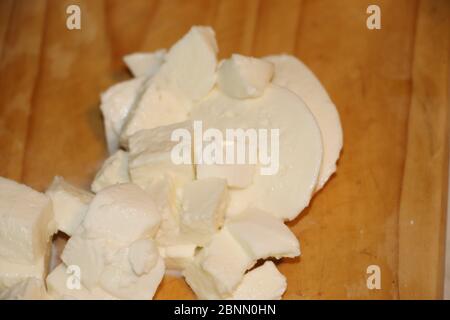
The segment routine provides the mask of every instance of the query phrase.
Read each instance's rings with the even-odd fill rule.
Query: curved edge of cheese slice
[[[302,99],[289,90],[275,85],[268,85],[262,97],[243,100],[230,98],[216,88],[209,96],[193,109],[192,120],[202,120],[204,128],[216,128],[225,132],[229,129],[267,129],[268,145],[278,142],[279,148],[270,148],[270,154],[266,154],[271,161],[264,164],[260,161],[254,174],[253,183],[245,189],[230,189],[227,216],[233,216],[250,207],[259,208],[283,219],[292,220],[308,205],[317,182],[320,167],[322,159],[322,141],[319,127],[314,117]],[[279,134],[277,140],[276,128]],[[279,149],[278,158],[276,153]]]
[[[331,176],[336,170],[336,166],[343,144],[343,134],[339,115],[336,108],[322,84],[310,69],[296,57],[288,55],[274,55],[265,57],[264,59],[274,64],[275,68],[274,78],[271,80],[275,84],[287,88],[302,98],[313,114],[316,119],[322,134],[324,153],[317,186],[316,191],[322,188]]]

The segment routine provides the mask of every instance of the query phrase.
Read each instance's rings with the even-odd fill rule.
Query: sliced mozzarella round
[[[259,208],[283,219],[292,220],[308,205],[317,182],[322,156],[322,146],[320,130],[313,116],[303,101],[290,90],[273,85],[269,85],[262,97],[244,100],[231,98],[215,89],[207,98],[196,106],[192,112],[192,120],[202,120],[205,128],[216,128],[220,130],[233,129],[268,129],[267,136],[271,146],[271,129],[279,129],[279,157],[274,152],[276,148],[269,147],[269,154],[272,158],[270,163],[258,165],[251,185],[244,189],[230,189],[229,195],[230,199],[227,211],[227,216],[234,216],[249,207]],[[274,169],[272,174],[261,175],[262,170],[267,170],[271,163]]]
[[[275,65],[275,73],[272,82],[277,85],[287,88],[292,91],[303,99],[315,117],[322,133],[323,147],[323,159],[316,190],[321,189],[330,177],[336,170],[336,163],[339,157],[343,142],[343,135],[339,115],[335,106],[324,88],[318,79],[308,67],[295,57],[287,55],[276,55],[263,58]]]

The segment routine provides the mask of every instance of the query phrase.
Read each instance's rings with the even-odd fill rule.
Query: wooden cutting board
[[[222,58],[234,52],[257,56],[286,52],[298,56],[315,72],[329,92],[341,115],[345,143],[337,173],[320,193],[315,195],[309,208],[297,219],[289,224],[301,241],[302,255],[299,259],[280,261],[279,268],[288,278],[287,299],[354,299],[438,298],[442,297],[448,164],[449,96],[450,0],[422,1],[410,0],[372,1],[350,0],[251,0],[81,1],[1,0],[0,8],[0,175],[26,183],[43,191],[56,174],[79,186],[87,187],[106,154],[101,116],[98,108],[100,92],[112,84],[130,77],[121,60],[123,54],[168,47],[195,24],[210,25],[215,28]],[[181,279],[166,278],[156,298],[193,298],[191,291]],[[82,30],[66,30],[66,7],[70,4],[81,5]],[[370,3],[381,7],[381,30],[368,30],[366,9]],[[366,285],[368,265],[378,265],[381,271],[381,289],[369,290]]]

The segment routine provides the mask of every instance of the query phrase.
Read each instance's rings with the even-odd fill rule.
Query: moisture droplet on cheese
[[[238,54],[233,54],[230,58],[222,61],[218,70],[218,85],[219,89],[229,96],[242,99],[259,97],[263,94],[264,90],[269,83],[273,75],[273,67],[272,63],[256,58],[243,56]]]
[[[50,187],[47,189],[46,194],[51,198],[54,212],[54,218],[56,223],[57,229],[70,236],[74,234],[75,231],[81,223],[87,211],[88,206],[94,195],[82,189],[76,187],[66,182],[62,177],[56,176],[53,181]]]
[[[128,153],[122,150],[118,150],[107,159],[105,161],[100,169],[97,173],[91,185],[91,190],[96,193],[105,188],[117,184],[130,182],[128,170]]]
[[[241,245],[254,260],[263,259],[274,257],[278,259],[284,257],[295,257],[300,255],[299,243],[297,239],[290,229],[279,218],[257,209],[247,209],[246,211],[227,220],[225,227]]]
[[[154,52],[147,53],[141,52],[134,53],[124,56],[123,59],[128,68],[131,72],[134,77],[140,77],[142,76],[151,77],[156,74],[160,67],[164,61],[166,53],[166,49],[161,49]]]
[[[336,108],[325,89],[317,78],[308,67],[295,57],[286,55],[267,56],[264,59],[273,63],[275,68],[273,83],[283,87],[287,88],[302,98],[315,117],[321,130],[324,151],[323,152],[323,158],[316,190],[321,189],[330,177],[336,170],[336,163],[339,157],[343,144],[343,135],[339,115]]]
[[[272,261],[266,261],[264,264],[246,273],[242,281],[238,286],[229,299],[238,300],[280,300],[287,287],[286,279],[278,270]]]
[[[223,224],[228,197],[227,186],[225,179],[213,178],[208,178],[194,181],[186,184],[183,190],[181,205],[182,205],[181,220],[181,231],[186,239],[190,239],[193,244],[202,245],[208,243],[214,233],[216,233]]]

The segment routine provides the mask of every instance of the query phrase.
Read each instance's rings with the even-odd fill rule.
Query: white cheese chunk
[[[135,274],[139,276],[143,275],[145,273],[149,273],[151,269],[155,266],[158,260],[159,256],[158,250],[156,244],[150,239],[141,239],[133,242],[129,248],[128,258],[132,268]]]
[[[75,266],[79,268],[81,281],[86,288],[90,289],[96,286],[108,260],[108,256],[112,255],[118,250],[117,246],[112,245],[111,243],[104,239],[87,239],[78,234],[69,239],[62,253],[61,258],[64,263],[68,266]]]
[[[262,96],[256,99],[234,99],[227,96],[218,90],[213,92],[193,110],[192,120],[203,120],[204,128],[233,129],[268,129],[269,162],[263,163],[260,156],[253,179],[253,183],[244,189],[229,189],[230,198],[226,216],[236,215],[249,207],[256,207],[269,212],[283,219],[292,220],[308,205],[316,185],[322,158],[322,144],[320,130],[314,117],[301,99],[289,90],[269,84]],[[277,137],[272,130],[279,129],[279,148],[270,148],[273,134],[275,143]]]
[[[38,192],[26,186],[4,178],[0,177],[0,259],[16,263],[28,263],[32,264],[37,262],[45,255],[48,250],[50,237],[55,231],[51,201],[46,195]]]
[[[156,235],[155,239],[159,245],[164,245],[173,244],[176,237],[178,237],[180,228],[178,203],[178,199],[176,193],[176,188],[172,178],[168,175],[162,175],[164,176],[156,177],[149,181],[145,190],[150,195],[162,217],[161,223]]]
[[[165,61],[151,80],[149,85],[136,107],[130,114],[121,136],[121,142],[125,147],[130,136],[141,130],[153,128],[187,120],[194,101],[198,101],[207,95],[216,82],[217,48],[214,31],[208,27],[192,27],[184,37],[174,44],[165,57]]]
[[[161,220],[161,216],[154,203],[145,191],[132,183],[114,185],[102,190],[95,196],[90,205],[87,213],[82,225],[85,229],[85,236],[88,238],[103,238],[116,240],[120,242],[129,243],[142,238],[154,236],[159,226]]]
[[[297,239],[290,229],[278,218],[270,214],[257,209],[247,209],[246,211],[227,220],[225,227],[241,245],[254,260],[263,259],[271,257],[279,258],[284,257],[295,257],[300,255],[299,243]]]
[[[116,184],[125,183],[130,181],[128,170],[128,153],[122,150],[118,150],[113,154],[105,161],[100,169],[96,175],[93,182],[91,186],[91,190],[96,193],[105,188],[112,185]]]
[[[116,84],[111,87],[101,95],[101,103],[100,108],[104,118],[105,132],[107,140],[108,150],[110,154],[114,153],[119,147],[119,137],[125,122],[130,112],[139,99],[146,86],[147,79],[145,77],[135,78],[136,79],[129,80]]]
[[[193,243],[200,245],[205,245],[223,224],[228,197],[226,180],[217,178],[207,178],[187,183],[183,189],[182,201],[181,228],[182,233],[189,236]]]
[[[194,167],[192,163],[192,154],[188,153],[190,164],[175,163],[172,157],[172,151],[174,147],[179,141],[171,141],[171,135],[174,130],[179,129],[184,129],[188,130],[190,126],[190,122],[182,122],[175,124],[156,128],[148,130],[142,130],[131,137],[129,145],[130,154],[129,163],[129,170],[132,182],[137,184],[146,190],[149,183],[156,178],[166,175],[170,176],[177,187],[181,186],[195,178]]]
[[[45,287],[43,280],[34,278],[28,278],[7,289],[0,292],[0,300],[45,300],[49,299]]]
[[[158,256],[156,263],[151,269],[150,271],[139,276],[134,272],[132,267],[129,262],[129,250],[125,249],[117,253],[111,264],[107,265],[101,277],[100,282],[101,287],[118,298],[123,299],[137,299],[141,300],[152,299],[158,286],[162,280],[165,270],[164,262],[162,258]]]
[[[47,190],[46,193],[52,201],[54,215],[54,219],[56,223],[57,229],[71,236],[82,222],[87,211],[88,206],[93,197],[91,193],[76,187],[66,182],[62,177],[56,176],[51,185]]]
[[[280,300],[286,289],[286,279],[278,270],[272,261],[266,261],[264,264],[252,270],[247,273],[230,298],[234,300]]]
[[[154,52],[140,52],[134,53],[124,56],[123,60],[134,77],[139,77],[143,76],[152,77],[157,72],[164,61],[165,57],[166,51],[165,49],[161,49]]]
[[[200,262],[200,266],[212,277],[218,291],[222,295],[231,294],[239,283],[240,283],[245,272],[247,270],[253,266],[255,262],[242,247],[227,230],[223,229],[214,235],[210,242],[199,254],[198,258]]]
[[[39,258],[37,262],[30,264],[26,264],[14,263],[4,259],[0,258],[0,290],[11,287],[31,277],[39,280],[43,280],[47,274],[48,270],[48,253]]]
[[[273,64],[267,61],[251,57],[247,57],[239,54],[233,54],[230,58],[223,61],[221,63],[218,70],[218,86],[221,91],[232,97],[241,99],[258,97],[262,95],[266,87],[270,81],[273,75]]]
[[[223,164],[196,164],[196,173],[197,179],[204,179],[213,177],[225,179],[227,181],[227,185],[232,188],[245,188],[252,184],[256,166],[253,164],[229,164],[231,165]]]
[[[194,261],[195,253],[196,255],[197,246],[196,244],[187,243],[183,244],[178,244],[168,245],[163,247],[159,247],[160,255],[164,258],[165,264],[167,269],[172,270],[181,270],[185,269],[188,265]]]
[[[273,63],[275,67],[275,71],[273,83],[287,88],[302,98],[315,117],[321,130],[323,143],[323,158],[316,190],[322,188],[329,178],[336,170],[336,163],[339,157],[343,144],[343,134],[338,112],[325,89],[317,78],[309,68],[294,56],[283,55],[265,57],[264,59]]]
[[[222,296],[217,289],[215,282],[212,276],[203,270],[199,264],[195,261],[188,264],[182,273],[187,283],[194,292],[199,300],[218,300],[222,299]]]
[[[99,287],[95,287],[90,290],[84,287],[81,283],[75,284],[77,280],[76,275],[68,271],[67,267],[63,264],[60,264],[49,274],[46,280],[47,287],[49,295],[54,299],[83,300],[115,300],[117,299]]]
[[[161,81],[163,86],[192,100],[199,100],[206,96],[213,87],[216,81],[217,53],[218,49],[214,31],[211,27],[193,26],[187,34],[171,47],[166,56],[166,63],[161,66],[160,72],[156,76],[160,77],[159,81]]]

